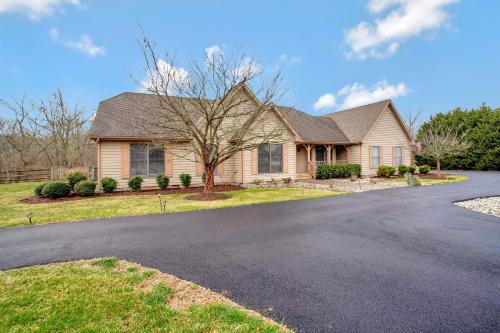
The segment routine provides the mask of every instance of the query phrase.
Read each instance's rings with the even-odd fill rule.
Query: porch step
[[[298,173],[297,175],[297,179],[301,180],[306,179],[312,179],[312,176],[308,173]]]

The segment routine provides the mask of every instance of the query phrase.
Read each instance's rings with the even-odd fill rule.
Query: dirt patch
[[[87,197],[80,197],[73,193],[65,197],[55,199],[35,197],[24,198],[20,200],[22,203],[29,204],[52,203],[75,200],[82,200],[100,197],[126,196],[147,195],[158,195],[156,194],[166,195],[180,193],[201,193],[204,187],[190,187],[188,188],[171,188],[164,190],[157,189],[155,190],[144,190],[140,192],[123,191],[108,193],[97,193],[93,196]],[[244,188],[238,185],[237,185],[214,185],[214,192],[227,192],[240,190]],[[218,193],[213,194],[221,197],[217,199],[226,199],[230,196],[222,198],[223,194]],[[194,200],[201,200],[199,199],[191,199]]]
[[[210,195],[205,195],[202,193],[199,193],[187,196],[186,195],[186,199],[190,200],[199,201],[208,201],[219,200],[223,200],[231,198],[231,196],[227,194],[223,193],[214,193]]]

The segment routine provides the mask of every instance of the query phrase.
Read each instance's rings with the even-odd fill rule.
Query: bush
[[[420,178],[410,172],[408,172],[404,174],[407,185],[412,186],[420,186],[421,184]]]
[[[431,169],[429,165],[422,165],[418,167],[421,174],[425,174],[429,173],[430,169]]]
[[[102,190],[106,193],[110,193],[114,191],[115,190],[117,186],[117,181],[114,179],[109,177],[105,177],[101,179],[101,186]]]
[[[94,181],[84,180],[79,182],[74,186],[74,192],[79,196],[85,197],[94,195],[95,194],[96,184]]]
[[[382,177],[389,177],[394,175],[396,171],[397,170],[393,167],[384,165],[382,165],[378,167],[377,172],[377,176]]]
[[[58,198],[67,196],[71,191],[70,185],[65,182],[57,181],[53,181],[55,182],[50,182],[46,183],[46,184],[41,191],[41,195],[45,197],[52,198]]]
[[[179,176],[180,181],[184,187],[189,187],[191,183],[192,178],[191,175],[190,175],[186,173],[181,173]]]
[[[282,180],[284,184],[290,184],[292,181],[293,180],[289,177],[285,178],[282,179]]]
[[[411,172],[409,173],[414,174],[416,171],[416,167],[412,165],[411,165],[409,166],[408,167],[407,172]]]
[[[262,179],[254,179],[253,183],[256,185],[260,185],[264,183],[264,180]]]
[[[360,176],[361,172],[361,166],[358,164],[350,164],[346,163],[334,164],[328,164],[324,163],[326,164],[321,164],[317,167],[316,172],[316,179],[343,178],[348,178],[352,175]]]
[[[163,190],[167,189],[167,188],[169,184],[169,177],[164,175],[159,175],[156,177],[156,181],[159,187]]]
[[[48,182],[43,182],[45,183],[42,183],[38,185],[34,188],[34,194],[39,197],[43,197],[42,192],[43,188],[47,183]]]
[[[398,174],[402,176],[403,175],[407,172],[409,171],[408,168],[408,166],[404,165],[402,165],[402,164],[398,166]]]
[[[134,176],[130,178],[128,182],[128,185],[131,190],[135,192],[140,192],[143,180],[143,178],[139,176]]]
[[[82,173],[78,171],[72,171],[74,172],[69,172],[66,177],[68,185],[69,185],[71,190],[74,190],[74,186],[79,182],[86,180],[87,180],[87,176],[86,176]]]

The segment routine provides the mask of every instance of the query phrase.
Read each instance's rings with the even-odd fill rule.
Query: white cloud
[[[257,63],[252,59],[248,57],[245,57],[240,63],[238,67],[234,69],[234,73],[233,74],[236,81],[242,81],[246,79],[249,79],[255,76],[260,73],[262,69],[261,68],[259,64]]]
[[[181,67],[176,67],[167,62],[160,58],[157,62],[158,71],[154,71],[153,73],[148,73],[146,78],[140,82],[139,91],[146,92],[156,86],[158,87],[167,84],[166,89],[169,94],[174,92],[176,86],[180,87],[184,86],[189,83],[189,76],[187,70]],[[171,82],[165,82],[169,78]]]
[[[222,57],[224,52],[223,53],[223,48],[219,45],[212,45],[212,46],[205,48],[205,60],[208,67],[211,63],[212,63],[218,58]]]
[[[296,65],[300,64],[302,60],[301,57],[297,56],[290,56],[286,54],[282,54],[279,59],[279,62],[283,64],[290,65]]]
[[[384,58],[392,56],[398,49],[401,43],[409,38],[421,35],[425,31],[434,30],[439,28],[449,19],[449,15],[444,11],[445,6],[449,5],[459,0],[370,0],[367,5],[369,12],[373,14],[380,14],[390,8],[393,8],[385,17],[376,19],[371,23],[363,21],[353,28],[350,29],[345,32],[345,41],[351,50],[346,53],[347,57],[355,57],[361,59],[366,59],[367,57]]]
[[[26,16],[30,19],[34,21],[39,21],[44,17],[51,16],[54,12],[56,10],[62,11],[61,6],[66,3],[80,8],[84,8],[81,5],[79,0],[0,0],[0,13],[16,13],[21,14]]]
[[[61,40],[60,37],[60,31],[54,27],[49,30],[49,34],[51,38],[54,42],[59,42],[63,44],[67,47],[84,53],[93,58],[99,55],[106,55],[106,50],[104,47],[95,45],[91,38],[88,34],[82,34],[79,40],[69,40],[71,39]]]
[[[323,94],[314,104],[313,106],[315,110],[317,110],[327,108],[331,108],[335,106],[336,104],[336,98],[334,94],[330,93]]]
[[[351,85],[346,85],[335,94],[331,93],[328,93],[320,97],[314,105],[314,109],[319,110],[317,109],[331,108],[338,105],[338,109],[346,109],[368,104],[387,99],[390,99],[406,95],[409,91],[409,90],[405,83],[399,83],[391,86],[385,79],[376,83],[373,87],[367,88],[363,84],[355,83]],[[336,104],[336,99],[342,99],[342,103]]]

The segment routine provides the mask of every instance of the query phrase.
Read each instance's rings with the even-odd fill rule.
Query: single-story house
[[[401,164],[411,164],[410,150],[412,139],[405,125],[391,100],[386,100],[320,116],[314,116],[291,107],[277,106],[266,112],[259,123],[272,122],[282,127],[283,134],[279,141],[269,143],[252,150],[241,150],[216,169],[215,183],[251,183],[257,179],[265,181],[278,180],[286,178],[297,179],[314,177],[317,165],[324,163],[356,163],[361,165],[361,176],[374,175],[379,165],[388,165],[396,167]],[[143,187],[156,187],[155,176],[162,173],[171,177],[170,184],[178,186],[180,173],[189,173],[192,177],[192,185],[202,184],[202,165],[193,158],[184,158],[182,154],[175,151],[193,143],[176,140],[174,134],[170,133],[172,141],[165,150],[149,147],[148,143],[156,138],[141,123],[140,119],[146,118],[153,108],[159,107],[157,95],[126,92],[100,102],[91,130],[91,138],[96,142],[98,178],[111,177],[117,180],[119,188],[126,188],[129,177],[137,175],[144,177]],[[246,88],[243,93],[253,94]],[[249,102],[258,103],[255,98]]]

